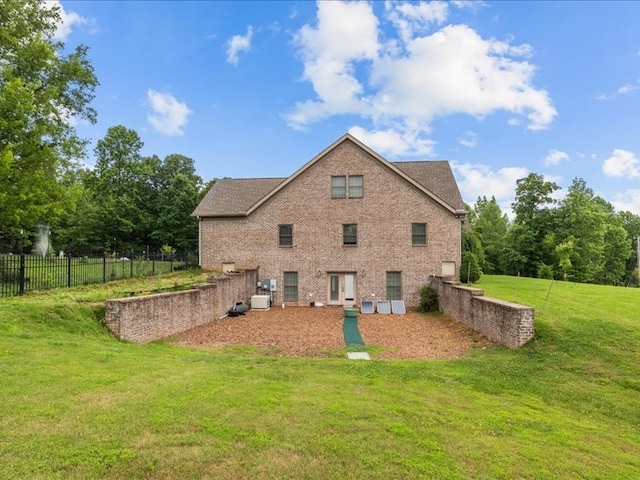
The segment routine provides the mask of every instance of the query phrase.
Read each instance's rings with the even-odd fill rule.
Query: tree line
[[[197,221],[190,215],[214,180],[207,184],[196,174],[193,159],[174,153],[162,159],[155,155],[144,157],[140,154],[144,143],[135,131],[120,125],[111,127],[94,148],[96,167],[87,169],[81,161],[86,158],[88,142],[77,135],[73,119],[95,124],[98,113],[90,106],[99,83],[88,57],[88,49],[84,44],[68,50],[54,35],[60,20],[60,7],[36,0],[0,0],[0,253],[31,251],[37,226],[52,232],[53,250],[77,253],[123,252],[160,249],[163,245],[186,251],[197,248]],[[475,277],[481,273],[520,275],[607,284],[629,284],[638,280],[637,257],[632,241],[640,235],[640,217],[629,212],[616,212],[611,204],[594,194],[582,179],[576,178],[562,201],[555,201],[554,194],[560,187],[535,173],[517,181],[512,222],[501,210],[494,198],[479,197],[474,207],[467,206],[468,220],[464,226],[462,276]]]
[[[512,222],[502,211],[494,198],[479,197],[473,207],[467,205],[468,220],[463,227],[463,263],[461,270],[463,277],[468,275],[472,281],[481,273],[516,275],[611,285],[638,285],[639,278],[636,242],[640,234],[640,216],[627,211],[616,212],[611,203],[596,195],[583,179],[575,178],[562,200],[556,200],[553,194],[561,188],[555,183],[545,180],[543,176],[533,173],[518,180],[512,205],[514,216]]]
[[[196,173],[193,160],[180,154],[174,154],[161,159],[155,155],[141,157],[142,141],[136,132],[121,126],[111,127],[95,147],[96,168],[86,168],[82,162],[86,157],[88,141],[79,137],[74,127],[75,121],[96,122],[97,112],[90,106],[99,83],[88,57],[88,48],[82,44],[71,51],[54,36],[60,20],[60,7],[36,0],[0,0],[0,168],[0,253],[31,252],[37,228],[51,233],[52,250],[86,253],[157,249],[165,245],[181,250],[194,250],[197,246],[197,221],[190,215],[208,187]]]

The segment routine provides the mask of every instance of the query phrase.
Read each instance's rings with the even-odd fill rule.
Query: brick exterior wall
[[[436,276],[430,279],[429,284],[438,292],[440,308],[443,312],[450,315],[491,340],[512,349],[518,348],[534,337],[534,310],[530,307],[486,297],[485,298],[483,290],[460,285],[459,283]]]
[[[194,286],[192,290],[110,300],[106,301],[105,321],[107,328],[120,339],[140,343],[144,343],[167,337],[216,320],[224,316],[236,301],[243,301],[249,306],[251,296],[256,293],[257,271],[252,270],[211,279],[209,283]]]
[[[202,267],[220,269],[224,262],[234,262],[237,268],[259,268],[260,278],[274,278],[279,283],[274,301],[282,303],[284,272],[298,272],[298,304],[307,304],[311,293],[314,300],[328,304],[328,273],[348,272],[356,275],[356,303],[375,294],[377,299],[386,299],[386,271],[400,271],[402,276],[402,295],[408,307],[417,306],[419,298],[419,289],[428,282],[429,275],[441,275],[443,262],[453,262],[458,269],[460,262],[460,219],[410,184],[365,151],[349,141],[337,146],[308,168],[292,182],[247,217],[219,218],[202,218],[200,222],[201,262]],[[364,197],[360,199],[331,199],[331,177],[336,175],[364,175]],[[412,246],[412,223],[425,223],[427,227],[427,246]],[[279,247],[279,224],[293,224],[293,247]],[[357,246],[343,246],[343,224],[357,223]]]

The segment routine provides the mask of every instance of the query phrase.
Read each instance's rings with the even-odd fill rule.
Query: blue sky
[[[94,105],[98,112],[97,125],[76,124],[79,135],[92,140],[87,164],[93,164],[92,149],[109,127],[120,124],[137,131],[144,143],[144,155],[178,153],[194,158],[198,174],[204,178],[288,176],[347,131],[389,160],[449,159],[466,202],[473,204],[479,195],[494,196],[509,215],[516,180],[534,171],[561,185],[560,198],[575,177],[584,178],[588,186],[620,210],[640,211],[640,2],[343,2],[61,1],[63,20],[56,35],[70,47],[82,43],[90,47],[89,56],[100,82]]]

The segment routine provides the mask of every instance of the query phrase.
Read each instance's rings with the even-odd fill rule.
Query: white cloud
[[[640,189],[629,189],[624,192],[616,194],[615,199],[611,202],[617,211],[629,211],[637,215],[640,215]]]
[[[552,166],[559,165],[563,161],[568,161],[570,158],[568,154],[562,151],[557,150],[552,148],[544,160],[544,164],[547,166]]]
[[[188,120],[188,116],[193,113],[184,102],[179,101],[169,93],[162,93],[150,89],[147,92],[147,96],[152,112],[147,115],[147,119],[154,128],[161,133],[171,136],[178,136],[183,135],[186,124]]]
[[[632,178],[640,177],[640,161],[633,152],[620,149],[614,149],[611,156],[604,161],[602,169],[606,177],[630,177]]]
[[[396,130],[397,136],[422,137],[429,132],[434,118],[460,113],[480,118],[501,110],[525,119],[529,130],[546,129],[557,114],[547,92],[532,85],[536,68],[527,60],[533,51],[529,45],[514,45],[512,40],[485,39],[467,25],[448,25],[430,34],[427,30],[437,28],[446,20],[449,7],[446,3],[424,4],[386,3],[386,19],[378,19],[367,2],[318,2],[317,25],[304,25],[295,37],[304,66],[303,80],[311,82],[316,97],[296,103],[286,117],[291,127],[301,129],[312,123],[334,115],[346,114],[357,115],[372,123],[372,133]],[[381,43],[379,22],[388,20],[397,31],[398,39],[388,37]]]
[[[449,8],[447,2],[437,1],[432,2],[411,3],[401,2],[387,2],[385,6],[388,18],[398,31],[402,40],[406,43],[410,41],[417,33],[424,33],[434,24],[439,25],[445,22],[449,14]]]
[[[46,0],[44,4],[47,8],[58,10],[60,17],[54,37],[55,40],[66,41],[75,26],[89,26],[93,27],[96,20],[83,17],[75,12],[65,10],[59,0]]]
[[[494,172],[489,166],[480,164],[463,164],[456,162],[451,162],[451,166],[458,182],[461,193],[465,202],[473,205],[476,201],[478,197],[486,196],[488,198],[495,197],[502,210],[510,216],[512,216],[511,205],[514,199],[517,180],[525,177],[530,173],[525,167],[506,167]]]
[[[458,142],[462,145],[466,147],[472,148],[476,146],[477,146],[478,140],[478,134],[472,131],[466,131],[462,136],[458,138]]]
[[[250,24],[247,28],[247,32],[244,36],[240,35],[236,35],[232,36],[228,42],[227,57],[227,62],[234,65],[237,65],[239,60],[238,56],[240,52],[249,51],[251,47],[251,42],[253,35],[253,28]]]
[[[640,90],[640,80],[638,80],[637,84],[626,84],[618,88],[616,92],[612,94],[603,93],[596,96],[596,100],[611,100],[616,99],[618,95],[623,95],[628,94],[636,90]]]
[[[299,102],[289,116],[290,125],[300,129],[308,124],[335,114],[366,113],[367,107],[359,96],[365,90],[354,74],[354,62],[375,59],[379,48],[377,27],[378,22],[369,4],[362,2],[347,3],[337,2],[318,2],[318,28],[315,29],[307,25],[303,26],[295,37],[295,41],[299,46],[304,65],[303,79],[312,83],[318,99]]]
[[[626,84],[619,88],[617,92],[620,94],[626,94],[636,90],[640,89],[640,86],[636,85]]]
[[[349,129],[349,133],[365,144],[373,150],[377,152],[383,152],[394,157],[409,156],[431,156],[436,142],[419,135],[419,133],[406,131],[402,132],[392,129],[368,131],[359,126],[354,126]]]

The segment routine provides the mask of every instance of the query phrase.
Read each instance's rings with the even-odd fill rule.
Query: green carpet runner
[[[354,347],[364,347],[365,345],[358,329],[357,322],[357,310],[353,309],[345,309],[345,316],[343,326],[343,331],[345,343],[347,348]]]

